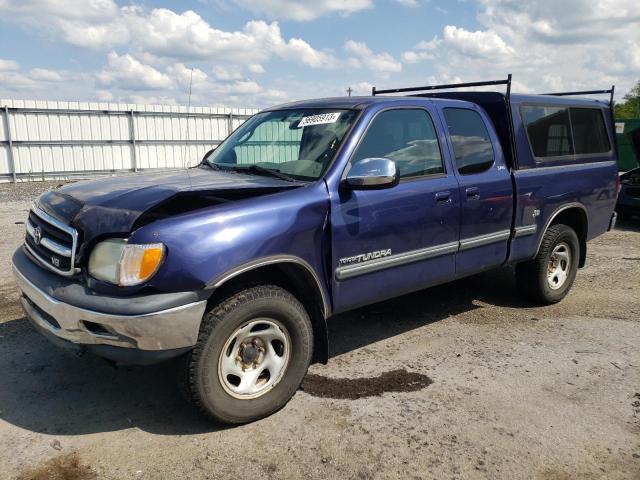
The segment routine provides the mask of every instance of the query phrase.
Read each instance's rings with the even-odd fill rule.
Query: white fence
[[[38,180],[56,178],[69,178],[159,168],[182,168],[197,164],[205,152],[215,146],[257,110],[203,107],[166,106],[104,103],[10,100],[0,99],[0,181]]]

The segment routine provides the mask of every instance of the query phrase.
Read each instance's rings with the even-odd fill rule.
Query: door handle
[[[443,191],[441,192],[437,192],[435,195],[436,202],[439,204],[450,204],[452,203],[451,192],[449,191]]]
[[[478,187],[470,187],[465,189],[467,200],[479,200],[480,198],[480,192]]]

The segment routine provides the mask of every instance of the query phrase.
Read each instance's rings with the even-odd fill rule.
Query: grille
[[[34,205],[30,211],[26,226],[25,247],[43,266],[61,275],[70,276],[76,273],[75,264],[75,257],[78,239],[77,231],[47,214]]]

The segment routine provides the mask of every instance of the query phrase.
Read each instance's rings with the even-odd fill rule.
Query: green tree
[[[615,105],[614,110],[616,118],[627,119],[636,118],[640,118],[640,81],[638,81],[634,87],[623,97],[623,101]]]

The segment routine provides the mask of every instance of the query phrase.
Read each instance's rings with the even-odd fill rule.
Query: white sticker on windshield
[[[327,124],[335,123],[338,119],[340,115],[340,112],[331,113],[319,114],[306,117],[303,117],[298,124],[298,128],[314,125]]]

